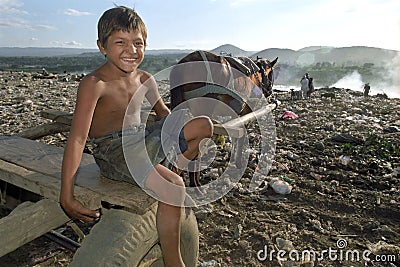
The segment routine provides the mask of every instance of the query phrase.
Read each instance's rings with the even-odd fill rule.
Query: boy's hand
[[[97,210],[91,210],[84,207],[79,201],[74,198],[72,200],[68,201],[61,201],[61,205],[64,210],[67,214],[73,218],[86,222],[92,222],[99,219],[100,217],[100,212]]]

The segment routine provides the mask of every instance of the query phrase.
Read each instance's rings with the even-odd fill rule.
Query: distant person
[[[308,90],[309,90],[309,75],[308,73],[304,73],[306,74],[301,78],[300,82],[301,86],[301,99],[302,99],[306,98]]]
[[[48,71],[44,68],[42,68],[42,75],[47,76],[49,76],[50,75]]]
[[[364,86],[364,97],[368,97],[369,95],[370,90],[370,86],[369,83],[366,83]]]
[[[313,79],[314,78],[310,77],[307,79],[309,80],[309,84],[307,94],[307,98],[310,98],[312,93],[313,93],[315,89],[314,90]]]

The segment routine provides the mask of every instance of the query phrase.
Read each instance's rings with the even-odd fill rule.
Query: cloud
[[[71,41],[67,42],[63,42],[63,45],[66,46],[82,46],[82,44],[78,42],[74,41]]]
[[[49,25],[36,25],[32,26],[33,29],[38,30],[42,29],[49,30],[56,30],[57,28],[53,26]]]
[[[23,29],[33,30],[33,28],[26,20],[15,18],[11,19],[0,19],[0,27],[10,28],[14,28]]]
[[[49,25],[31,25],[31,23],[23,19],[19,18],[14,18],[10,19],[0,19],[0,27],[11,28],[21,29],[30,30],[54,30],[57,28],[56,27]]]
[[[68,9],[64,12],[64,14],[72,16],[82,16],[93,15],[89,12],[80,11],[73,9],[70,8]]]
[[[21,1],[17,0],[0,0],[0,14],[5,14],[0,20],[0,27],[9,28],[31,30],[53,30],[57,29],[53,26],[47,25],[37,25],[18,16],[19,15],[26,15],[30,13],[18,8],[24,5]]]
[[[22,6],[23,6],[23,3],[17,0],[0,0],[0,14],[28,14],[28,12],[23,10],[17,9]]]
[[[230,1],[229,4],[231,7],[237,7],[245,5],[259,1],[260,0],[233,0],[235,1]]]
[[[49,42],[53,45],[58,46],[70,46],[68,47],[72,46],[76,47],[78,46],[82,46],[82,44],[78,42],[74,41],[53,41]]]

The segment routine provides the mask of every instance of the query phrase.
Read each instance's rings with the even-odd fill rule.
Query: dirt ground
[[[337,90],[336,100],[321,98],[318,91],[311,100],[283,101],[282,105],[275,113],[277,128],[277,146],[275,161],[267,178],[285,177],[292,182],[292,193],[285,195],[279,195],[270,188],[259,194],[235,190],[220,201],[213,203],[213,211],[204,219],[200,221],[201,243],[201,262],[208,262],[214,259],[223,266],[311,266],[400,266],[400,222],[399,165],[400,159],[399,132],[390,132],[391,126],[400,126],[400,99],[390,100],[381,97],[363,98],[359,93],[346,90]],[[280,119],[285,109],[298,114],[298,119],[290,120]],[[341,140],[338,134],[346,134],[354,139]],[[315,258],[307,256],[309,251],[315,252]],[[279,249],[287,252],[284,254],[278,254]]]
[[[247,187],[257,164],[249,165],[239,184],[220,200],[195,210],[198,220],[200,235],[200,254],[198,266],[400,266],[400,99],[388,99],[383,96],[362,97],[360,93],[344,89],[329,88],[318,90],[310,100],[290,100],[286,94],[280,96],[282,103],[274,113],[276,128],[276,151],[273,163],[262,189],[256,192],[249,191]],[[74,254],[43,236],[0,258],[0,266],[67,266]],[[27,120],[37,124],[42,122],[36,117],[39,110],[20,110],[18,106],[9,105],[8,98],[16,94],[8,89],[23,89],[24,99],[38,99],[29,95],[29,88],[36,88],[35,95],[42,94],[42,99],[50,98],[40,84],[19,87],[15,84],[5,83],[3,78],[1,89],[2,95],[1,106],[3,110],[1,121],[2,134],[12,134],[22,127],[29,127],[22,120]],[[273,177],[279,177],[292,185],[291,193],[283,195],[276,193],[268,184]],[[299,117],[293,119],[282,119],[283,111],[290,111]],[[335,91],[335,98],[322,98],[321,93],[325,90]],[[250,125],[252,144],[261,137]],[[60,88],[59,93],[67,103],[74,95],[65,96]],[[10,211],[1,205],[0,215],[4,216]],[[73,110],[70,103],[65,105],[65,110]],[[54,138],[41,140],[53,144]],[[72,233],[67,229],[65,233],[73,238]],[[58,140],[65,140],[65,136],[57,136]],[[50,85],[54,89],[61,85]],[[46,104],[45,109],[53,105]]]

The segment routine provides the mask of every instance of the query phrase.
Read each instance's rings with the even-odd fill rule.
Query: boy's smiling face
[[[98,41],[98,45],[100,50],[103,55],[107,56],[108,62],[112,64],[123,72],[128,73],[135,71],[143,60],[145,47],[143,38],[141,33],[137,30],[133,31],[115,31],[108,37],[107,42],[104,46]]]

